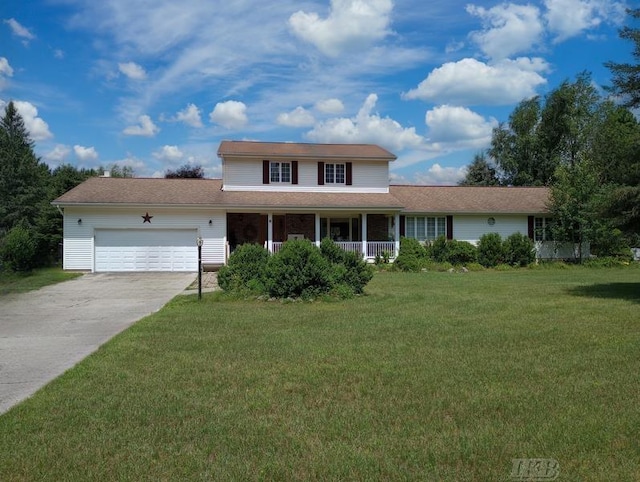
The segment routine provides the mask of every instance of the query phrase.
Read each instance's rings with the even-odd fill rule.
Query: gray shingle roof
[[[396,159],[395,155],[379,146],[371,144],[322,144],[300,143],[268,142],[240,141],[222,141],[217,153],[221,157],[245,157],[266,159],[273,158],[293,158],[297,159],[310,158],[321,160],[326,159],[380,160],[385,161],[392,161]]]
[[[244,208],[304,209],[333,209],[362,208],[376,210],[401,210],[406,213],[479,214],[485,213],[502,214],[536,214],[545,212],[549,194],[548,188],[512,187],[405,186],[391,185],[389,193],[256,192],[221,191],[222,181],[218,179],[161,179],[139,178],[107,178],[95,177],[88,180],[53,201],[56,205],[151,205],[184,206],[203,206],[239,209]]]
[[[483,187],[461,186],[423,186],[391,185],[390,192],[402,203],[405,212],[443,213],[454,214],[458,213],[479,214],[489,213],[498,214],[516,214],[523,213],[534,214],[547,212],[546,204],[549,198],[549,189],[544,187]]]

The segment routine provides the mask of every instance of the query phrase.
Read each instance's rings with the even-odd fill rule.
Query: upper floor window
[[[345,184],[345,164],[341,163],[340,164],[326,163],[325,166],[325,184]]]
[[[552,241],[553,238],[552,233],[552,218],[535,217],[534,222],[534,241]]]
[[[270,182],[275,183],[291,183],[291,162],[270,162]]]

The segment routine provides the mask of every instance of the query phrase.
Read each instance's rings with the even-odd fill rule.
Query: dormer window
[[[298,184],[298,161],[285,162],[264,160],[263,163],[263,184],[268,184],[272,183],[277,184]]]
[[[326,163],[325,166],[325,184],[345,184],[345,164],[341,163],[340,164]]]
[[[270,183],[291,183],[291,162],[273,162],[273,160],[270,164]]]
[[[343,185],[350,186],[353,182],[353,171],[351,162],[341,163],[330,163],[318,162],[318,185],[323,185],[327,184],[332,185]]]

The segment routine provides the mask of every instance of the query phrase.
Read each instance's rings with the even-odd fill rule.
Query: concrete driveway
[[[0,297],[0,414],[5,412],[12,406],[30,396],[43,386],[83,359],[115,335],[143,317],[158,310],[176,295],[182,292],[195,278],[194,273],[138,273],[134,274],[86,274],[76,279],[23,294]]]

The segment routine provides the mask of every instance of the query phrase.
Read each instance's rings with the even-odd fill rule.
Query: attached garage
[[[185,229],[96,229],[95,234],[95,272],[164,271],[197,272],[198,264],[196,240],[197,236],[197,230]]]

